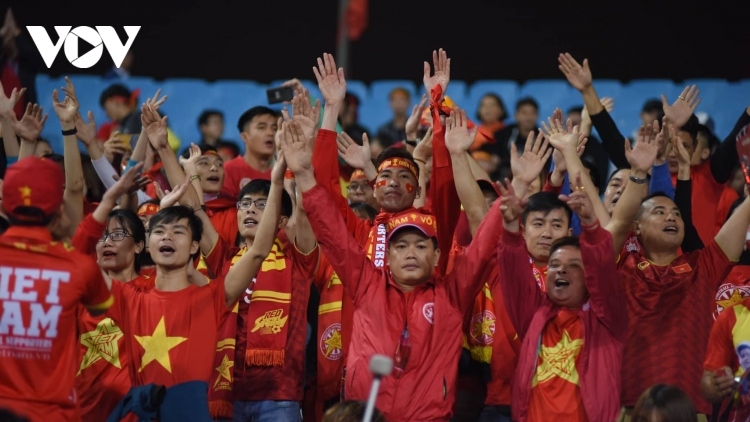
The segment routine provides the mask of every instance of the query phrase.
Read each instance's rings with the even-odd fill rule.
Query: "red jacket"
[[[354,318],[352,338],[348,356],[345,384],[346,399],[367,400],[373,377],[369,370],[369,360],[375,353],[393,357],[403,329],[407,323],[411,341],[411,352],[404,374],[399,379],[390,374],[382,380],[376,405],[389,421],[419,421],[448,420],[451,415],[455,394],[458,363],[462,346],[462,327],[463,315],[471,306],[485,280],[482,273],[492,259],[499,239],[500,225],[499,200],[493,207],[480,227],[475,240],[455,261],[455,270],[446,276],[436,276],[407,294],[398,287],[385,269],[376,269],[368,259],[365,251],[347,230],[341,214],[329,212],[335,206],[333,198],[319,185],[303,194],[303,204],[322,250],[339,276],[346,292],[354,301]]]
[[[613,421],[620,412],[621,373],[622,357],[627,329],[627,312],[625,298],[617,274],[611,233],[599,227],[582,233],[580,241],[586,275],[585,282],[589,296],[588,301],[576,312],[583,323],[584,342],[579,360],[580,390],[589,421]],[[531,385],[537,367],[538,345],[547,322],[556,316],[560,308],[552,303],[538,287],[528,264],[528,251],[520,233],[511,233],[505,230],[497,252],[500,274],[499,281],[503,290],[508,314],[523,341],[512,392],[512,413],[515,421],[525,421],[532,392]]]

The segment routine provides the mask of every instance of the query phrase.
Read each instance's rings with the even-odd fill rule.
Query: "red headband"
[[[378,173],[379,173],[386,169],[395,167],[396,168],[403,168],[409,170],[418,180],[418,172],[415,166],[409,161],[405,159],[401,158],[393,157],[395,158],[390,158],[383,161],[378,168]]]

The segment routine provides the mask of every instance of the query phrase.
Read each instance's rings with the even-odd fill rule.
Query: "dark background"
[[[422,61],[430,59],[430,51],[443,46],[452,58],[452,78],[466,80],[560,78],[555,55],[568,50],[577,58],[589,57],[595,77],[628,80],[636,78],[723,78],[733,80],[750,77],[750,2],[642,3],[531,2],[470,0],[447,2],[440,1],[370,0],[369,25],[361,39],[351,44],[350,77],[367,81],[386,78],[421,79]],[[159,78],[182,77],[252,79],[264,82],[291,77],[314,79],[311,69],[321,52],[335,52],[338,0],[287,1],[199,2],[137,1],[61,2],[10,1],[20,26],[43,25],[54,38],[53,25],[102,26],[142,25],[131,50],[135,55],[133,74]],[[102,73],[112,64],[107,53],[94,69],[78,69],[69,64],[61,50],[49,74]]]

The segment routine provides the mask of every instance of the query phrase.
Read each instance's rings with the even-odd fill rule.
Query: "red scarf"
[[[472,358],[476,361],[489,364],[492,356],[492,346],[495,330],[496,314],[493,295],[489,286],[486,282],[479,295],[476,297],[471,318],[468,322],[468,326],[465,332],[469,334],[464,336],[465,346],[471,353]]]
[[[321,275],[326,282],[320,292],[321,296],[318,311],[318,334],[317,361],[318,365],[317,378],[317,398],[326,401],[337,396],[340,392],[343,370],[349,342],[352,322],[353,305],[350,299],[345,295],[342,283],[330,265],[325,265]]]
[[[219,329],[214,361],[214,371],[211,373],[208,396],[210,414],[213,419],[226,418],[232,419],[233,415],[233,370],[235,353],[237,320],[237,315],[239,304],[237,303],[232,310],[232,314],[227,318]]]
[[[287,264],[286,256],[280,241],[276,239],[270,253],[262,265],[261,272],[268,273],[256,280],[254,284],[251,300],[246,321],[247,327],[247,346],[245,359],[247,365],[264,366],[283,366],[288,335],[288,327],[287,323],[291,306],[292,270]]]

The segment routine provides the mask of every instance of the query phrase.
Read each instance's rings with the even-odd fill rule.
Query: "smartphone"
[[[121,141],[122,144],[125,150],[132,151],[132,144],[131,144],[133,136],[128,134],[118,134],[116,138]]]
[[[294,89],[291,87],[281,87],[277,88],[271,88],[267,89],[268,104],[274,104],[286,102],[291,102],[294,96]]]
[[[739,132],[736,138],[736,145],[738,156],[745,179],[746,183],[750,185],[750,125],[745,125]]]

